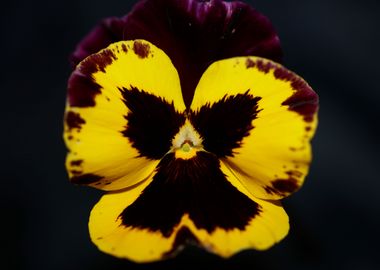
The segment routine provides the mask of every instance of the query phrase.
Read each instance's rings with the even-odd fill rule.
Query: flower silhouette
[[[71,58],[76,67],[69,79],[64,136],[69,151],[66,163],[70,179],[73,183],[92,186],[107,191],[91,212],[89,227],[92,241],[104,252],[141,262],[157,260],[175,255],[186,244],[195,244],[226,258],[245,248],[266,249],[286,236],[289,228],[288,218],[279,201],[300,188],[308,171],[311,156],[310,141],[316,127],[317,96],[304,80],[272,60],[278,61],[281,54],[277,37],[266,18],[241,2],[148,0],[139,2],[129,15],[121,19],[108,19],[90,33],[79,45]]]

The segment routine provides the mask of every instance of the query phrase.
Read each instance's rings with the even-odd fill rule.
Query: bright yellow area
[[[198,152],[198,149],[191,147],[187,144],[188,145],[188,149],[178,148],[180,149],[175,150],[175,158],[178,158],[186,160],[195,157],[197,152]]]
[[[79,133],[77,129],[70,130],[65,123],[64,139],[69,150],[66,165],[70,178],[73,171],[81,171],[85,174],[94,174],[105,177],[100,183],[93,183],[92,186],[106,190],[116,190],[125,188],[143,180],[151,174],[159,161],[139,157],[139,153],[121,133],[128,124],[124,116],[128,114],[128,109],[122,100],[122,96],[118,88],[124,87],[128,89],[132,86],[165,99],[168,103],[173,103],[179,112],[183,112],[185,108],[182,96],[178,74],[167,55],[148,41],[138,40],[141,44],[149,46],[149,53],[146,58],[142,58],[135,54],[133,47],[134,41],[122,41],[110,45],[106,50],[111,50],[115,55],[117,59],[105,68],[105,73],[99,71],[91,75],[102,88],[100,94],[96,95],[94,107],[82,108],[66,106],[66,111],[72,111],[79,114],[86,122],[82,127]],[[80,160],[84,161],[78,166],[73,166],[70,162]],[[122,46],[127,47],[127,53],[123,50]]]
[[[259,198],[268,199],[279,199],[289,194],[268,194],[265,190],[266,186],[272,187],[271,181],[278,179],[288,179],[289,175],[285,172],[296,171],[295,177],[298,186],[301,186],[308,171],[311,158],[310,140],[313,136],[317,121],[315,117],[312,123],[305,122],[302,116],[295,112],[288,110],[288,106],[280,105],[295,92],[290,83],[282,80],[276,79],[272,70],[268,73],[264,73],[256,67],[247,68],[246,64],[247,58],[255,62],[260,60],[264,63],[270,62],[274,65],[280,65],[269,60],[256,57],[238,57],[215,62],[204,73],[196,89],[191,109],[196,111],[206,104],[219,101],[226,95],[234,95],[246,93],[249,89],[250,95],[262,97],[258,104],[260,112],[252,124],[254,128],[249,135],[242,140],[242,147],[234,150],[234,157],[223,160],[251,193]]]

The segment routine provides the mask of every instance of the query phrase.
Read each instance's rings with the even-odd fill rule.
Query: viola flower
[[[66,164],[70,179],[75,184],[87,185],[108,191],[92,210],[89,222],[90,237],[99,249],[115,256],[141,262],[153,261],[174,256],[185,244],[194,244],[223,257],[228,257],[241,250],[249,248],[265,250],[285,237],[289,229],[288,218],[279,200],[300,189],[308,170],[311,159],[310,141],[316,128],[318,100],[317,96],[304,80],[277,63],[282,57],[277,36],[268,20],[249,6],[240,2],[185,0],[141,0],[125,18],[108,18],[93,30],[78,46],[72,57],[75,68],[68,82],[68,100],[66,108],[64,138],[69,151]]]

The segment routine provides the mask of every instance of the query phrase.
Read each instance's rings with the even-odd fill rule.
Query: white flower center
[[[199,134],[188,120],[186,120],[185,124],[181,127],[179,131],[174,137],[172,141],[172,147],[171,151],[176,153],[176,157],[186,159],[193,157],[196,153],[198,151],[203,149],[201,136]]]

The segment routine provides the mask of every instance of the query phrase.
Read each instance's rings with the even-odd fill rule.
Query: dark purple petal
[[[75,50],[70,57],[70,61],[73,67],[74,68],[81,61],[88,56],[99,51],[104,48],[113,43],[117,41],[123,40],[123,29],[125,24],[125,20],[114,17],[105,19],[98,24],[77,46]]]
[[[121,40],[144,39],[156,45],[167,53],[179,73],[185,104],[189,106],[193,96],[195,88],[201,76],[207,67],[214,61],[231,57],[252,55],[267,58],[280,63],[282,55],[278,37],[269,20],[244,2],[224,2],[220,0],[203,1],[199,0],[145,0],[137,3],[131,13],[122,18],[107,18],[96,27],[80,42],[71,58],[74,66],[89,55],[97,52],[112,43]]]

